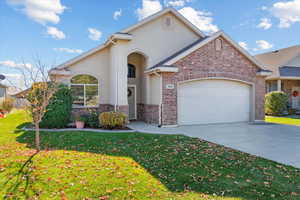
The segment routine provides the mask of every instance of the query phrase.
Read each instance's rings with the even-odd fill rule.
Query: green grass
[[[0,199],[5,197],[9,199],[69,199],[73,200],[80,199],[166,199],[217,199],[224,200],[233,199],[258,200],[281,199],[300,199],[300,170],[279,164],[197,139],[179,135],[158,135],[135,133],[109,133],[69,132],[56,133],[42,132],[42,141],[43,151],[33,157],[32,162],[28,163],[21,174],[18,172],[23,164],[34,152],[33,145],[34,133],[20,130],[21,124],[25,123],[26,115],[22,112],[18,111],[0,120]]]
[[[290,117],[280,117],[266,116],[266,122],[281,124],[291,125],[295,125],[300,126],[300,116]]]

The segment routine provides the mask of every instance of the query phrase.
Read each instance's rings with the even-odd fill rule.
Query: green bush
[[[273,116],[283,115],[286,111],[287,113],[288,100],[288,96],[287,94],[283,92],[275,91],[276,92],[271,92],[265,95],[265,113],[269,115],[275,115]]]
[[[14,99],[10,98],[6,98],[2,103],[1,108],[2,109],[6,112],[9,112],[13,109],[14,105]]]
[[[60,85],[59,88],[50,100],[49,104],[47,107],[46,112],[43,117],[41,122],[40,125],[41,128],[62,128],[66,127],[70,120],[72,108],[72,103],[73,103],[71,94],[71,90],[66,86],[64,85]]]
[[[127,115],[121,112],[104,112],[100,114],[99,118],[99,122],[102,128],[109,129],[111,129],[124,128],[127,122]]]
[[[85,122],[87,127],[92,128],[98,128],[99,126],[99,114],[97,112],[94,111],[90,112],[87,116],[86,122]]]

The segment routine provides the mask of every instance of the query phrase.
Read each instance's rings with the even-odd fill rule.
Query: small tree
[[[30,112],[35,129],[35,144],[37,151],[40,151],[40,129],[39,125],[45,113],[51,98],[55,93],[58,89],[58,82],[56,81],[56,77],[50,77],[48,72],[51,68],[41,62],[40,59],[35,59],[33,65],[23,62],[23,67],[18,69],[22,75],[25,87],[28,88],[26,92],[24,92],[23,97],[27,99],[29,103],[28,109]]]
[[[32,87],[28,93],[26,97],[30,104],[29,106],[29,110],[31,113],[32,118],[35,128],[35,141],[36,147],[39,152],[40,148],[40,129],[39,125],[46,111],[46,109],[52,96],[53,96],[57,89],[57,84],[54,82],[40,82],[36,83],[33,83]]]

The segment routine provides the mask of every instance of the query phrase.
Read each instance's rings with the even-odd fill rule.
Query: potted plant
[[[86,119],[87,119],[86,115],[78,114],[76,114],[75,117],[75,124],[77,129],[83,129],[85,125]]]

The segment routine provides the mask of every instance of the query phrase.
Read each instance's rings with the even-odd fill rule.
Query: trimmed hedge
[[[47,106],[46,113],[45,113],[41,122],[40,125],[41,128],[65,128],[70,121],[73,99],[72,101],[71,91],[68,87],[64,85],[60,85],[58,90],[53,96],[50,101],[49,105]]]
[[[277,91],[276,91],[266,94],[265,99],[265,113],[268,115],[275,115],[273,116],[283,115],[286,111],[287,113],[288,101],[288,96],[286,93]]]
[[[127,122],[127,115],[121,112],[104,112],[100,114],[99,118],[99,122],[102,128],[109,129],[111,129],[124,128]]]

